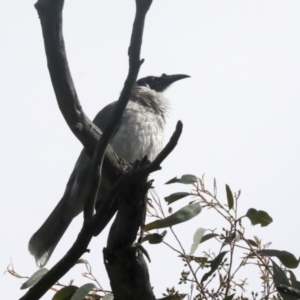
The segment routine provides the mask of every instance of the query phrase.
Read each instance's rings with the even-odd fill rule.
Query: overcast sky
[[[221,200],[225,201],[224,195],[225,183],[229,184],[233,191],[242,190],[239,210],[241,216],[251,207],[267,211],[275,221],[268,228],[252,227],[247,223],[250,239],[255,234],[262,238],[265,243],[273,241],[271,248],[290,251],[298,257],[300,253],[298,237],[300,202],[299,188],[300,178],[300,17],[300,1],[230,1],[154,0],[146,21],[142,55],[145,60],[139,76],[183,73],[192,76],[171,86],[166,95],[173,105],[166,132],[166,141],[170,136],[178,120],[182,120],[184,127],[182,138],[174,152],[162,165],[163,169],[153,175],[158,192],[162,198],[175,191],[190,190],[187,186],[165,187],[164,183],[172,177],[188,173],[200,176],[205,173],[208,186],[216,177]],[[43,222],[60,199],[81,147],[65,123],[57,106],[48,73],[39,21],[31,0],[0,0],[0,77],[2,101],[0,174],[1,178],[1,199],[0,222],[1,233],[0,270],[2,274],[12,258],[17,273],[30,276],[37,268],[27,249],[28,240]],[[134,14],[134,1],[73,1],[67,0],[64,9],[64,33],[70,68],[84,110],[91,119],[105,105],[117,99],[128,70],[127,51]],[[161,245],[145,245],[152,259],[150,274],[156,296],[160,297],[165,288],[176,285],[183,266],[175,254]],[[221,226],[217,218],[204,210],[199,216],[188,223],[174,227],[188,252],[197,227],[214,228]],[[101,255],[107,236],[106,231],[90,245],[92,253],[83,256],[92,263],[95,274],[105,288],[109,288]],[[59,244],[47,266],[51,267],[63,255],[77,235],[82,219],[78,217]],[[15,300],[25,292],[18,289],[23,281],[6,274],[0,281],[0,293]],[[76,278],[75,283],[79,285],[88,282],[80,276],[84,266],[76,266],[74,271],[67,274],[63,282]],[[173,205],[174,211],[187,204],[188,199]],[[197,250],[196,255],[209,248],[209,243]],[[50,292],[43,299],[50,300],[54,293]],[[300,270],[295,270],[296,275],[300,276]],[[251,278],[259,277],[255,272]],[[253,285],[259,291],[260,287]]]

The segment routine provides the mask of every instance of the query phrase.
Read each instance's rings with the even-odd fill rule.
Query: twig
[[[85,220],[93,216],[94,209],[94,205],[100,186],[103,160],[106,149],[109,143],[121,120],[124,111],[127,105],[131,95],[131,92],[137,79],[140,67],[144,60],[140,60],[140,54],[145,18],[147,12],[153,0],[136,0],[136,14],[133,26],[130,44],[128,53],[129,57],[129,71],[123,88],[113,113],[108,123],[96,148],[94,156],[91,174],[93,174],[90,181],[90,187],[89,191],[93,190],[92,186],[97,186],[96,193],[95,195],[90,192],[85,202],[84,215]]]
[[[198,279],[188,259],[184,249],[179,239],[175,233],[172,227],[170,227],[170,229],[172,233],[177,241],[180,247],[188,265],[190,270],[193,275],[195,281],[197,285],[201,291],[205,299],[207,299],[207,298],[202,285],[198,280]]]

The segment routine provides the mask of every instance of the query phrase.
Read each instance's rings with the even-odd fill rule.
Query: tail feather
[[[36,263],[38,267],[43,267],[48,261],[51,256],[53,251],[63,235],[70,224],[73,218],[64,218],[64,205],[63,198],[48,218],[40,228],[31,238],[29,242],[28,248],[31,254],[35,257]]]
[[[70,224],[73,218],[75,218],[78,214],[82,212],[85,198],[87,193],[89,174],[91,165],[91,161],[89,157],[83,149],[75,165],[75,167],[68,181],[64,195],[51,214],[40,228],[31,238],[28,246],[30,253],[34,256],[38,267],[43,267],[47,262],[51,256],[53,251]]]

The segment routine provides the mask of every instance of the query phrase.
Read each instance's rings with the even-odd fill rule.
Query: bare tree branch
[[[174,149],[180,137],[182,130],[182,124],[179,120],[176,129],[167,145],[165,147],[155,160],[148,165],[136,170],[134,169],[120,178],[113,188],[110,194],[105,201],[105,205],[101,206],[90,222],[84,222],[83,227],[74,244],[62,259],[34,286],[19,300],[33,300],[38,299],[60,278],[66,273],[87,250],[88,245],[94,234],[95,226],[101,227],[103,229],[117,210],[118,204],[115,199],[120,190],[122,193],[126,187],[131,183],[138,182],[142,178],[147,178],[149,173],[159,170],[162,162]],[[141,263],[146,264],[141,257]],[[143,280],[148,276],[148,273],[144,271],[146,276]],[[130,214],[126,217],[131,220]]]
[[[97,186],[97,190],[96,194],[90,193],[85,202],[84,217],[86,219],[93,216],[95,199],[100,187],[101,179],[103,158],[107,147],[122,117],[124,111],[128,103],[130,96],[138,75],[140,67],[144,60],[140,60],[140,55],[142,40],[145,18],[147,12],[153,0],[136,0],[136,15],[134,20],[130,45],[128,53],[129,57],[129,71],[123,88],[116,106],[111,118],[104,131],[100,141],[97,146],[93,161],[93,167],[97,170],[92,170],[91,174],[95,174],[95,176],[91,178],[89,191],[93,190],[92,186]]]
[[[176,129],[172,136],[170,140],[164,148],[156,158],[148,165],[136,170],[133,170],[123,175],[114,185],[106,199],[104,199],[98,208],[97,212],[93,218],[91,222],[91,227],[95,236],[99,234],[106,226],[116,212],[118,207],[116,197],[119,192],[134,181],[138,181],[138,179],[147,176],[151,173],[161,169],[161,164],[168,155],[173,151],[177,144],[182,132],[183,125],[181,121],[178,121],[177,124]]]
[[[149,277],[148,269],[141,250],[142,245],[133,245],[137,235],[139,228],[144,226],[147,202],[147,193],[152,184],[147,181],[148,174],[145,174],[137,180],[131,181],[131,184],[121,191],[122,197],[118,197],[118,213],[111,227],[107,243],[107,247],[103,249],[103,254],[105,266],[109,277],[115,300],[124,300],[155,299]],[[137,162],[134,167],[133,173],[150,162],[144,159],[142,162]]]
[[[139,227],[143,228],[146,214],[147,197],[147,193],[150,186],[147,182],[148,175],[152,172],[161,169],[160,165],[176,146],[182,131],[182,124],[179,120],[177,124],[176,129],[169,142],[163,150],[151,164],[144,159],[140,162],[136,162],[132,170],[120,178],[113,188],[108,198],[111,200],[105,202],[112,205],[110,208],[100,208],[94,218],[96,223],[90,227],[99,230],[99,222],[103,227],[103,220],[108,221],[104,216],[98,216],[106,212],[111,213],[113,208],[118,209],[117,215],[110,230],[107,245],[103,252],[105,266],[110,279],[110,282],[115,300],[138,300],[140,299],[151,300],[155,299],[149,277],[148,268],[139,245],[133,246]]]
[[[124,171],[126,164],[116,156],[114,152],[108,144],[116,128],[129,99],[132,89],[137,77],[141,63],[140,58],[140,53],[144,23],[146,14],[153,0],[136,0],[137,7],[129,52],[129,62],[130,66],[128,75],[117,106],[103,138],[101,138],[101,130],[90,121],[84,113],[81,107],[71,76],[66,56],[62,31],[62,12],[64,0],[39,0],[35,6],[40,16],[49,71],[56,96],[60,109],[64,116],[67,123],[72,131],[83,144],[88,153],[92,156],[94,153],[93,164],[92,183],[97,182],[95,185],[90,185],[91,188],[85,211],[87,218],[77,239],[74,244],[61,261],[56,264],[45,276],[22,297],[22,300],[29,299],[31,300],[38,299],[60,278],[67,272],[87,249],[89,243],[92,237],[92,233],[89,220],[93,213],[94,200],[98,188],[99,172],[98,174],[99,162],[102,166],[103,157],[106,149],[108,146],[106,158],[108,169],[113,168],[114,177],[119,177]],[[95,151],[96,148],[99,152]]]
[[[102,134],[101,130],[86,116],[79,101],[70,71],[67,59],[62,29],[62,11],[65,0],[40,0],[35,4],[41,23],[45,49],[48,67],[53,87],[59,107],[70,129],[83,145],[92,159],[98,141]],[[124,160],[120,159],[109,145],[107,148],[104,164],[106,176],[109,181],[113,182],[123,174],[128,165]]]

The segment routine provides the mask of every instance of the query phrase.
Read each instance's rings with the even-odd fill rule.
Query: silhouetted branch
[[[137,8],[129,51],[129,60],[130,64],[129,73],[112,119],[109,124],[104,137],[100,139],[101,135],[101,130],[91,122],[82,110],[71,76],[67,61],[62,30],[62,12],[64,0],[39,0],[35,6],[40,16],[49,71],[56,96],[60,109],[71,130],[82,143],[90,156],[93,156],[93,169],[91,178],[98,183],[90,186],[89,199],[86,208],[86,212],[87,218],[73,246],[61,260],[34,286],[21,298],[22,300],[29,299],[31,300],[38,299],[60,278],[69,270],[86,250],[92,237],[92,232],[89,221],[93,213],[93,204],[97,190],[99,177],[98,168],[107,147],[106,158],[105,174],[111,171],[110,179],[114,178],[113,182],[123,173],[128,165],[122,160],[118,158],[112,149],[108,144],[115,130],[129,99],[132,88],[136,80],[141,63],[140,58],[140,53],[145,16],[151,4],[152,0],[136,0]],[[96,148],[99,152],[95,151]]]
[[[104,131],[100,141],[97,146],[96,150],[96,154],[93,159],[93,168],[97,168],[91,172],[96,175],[91,178],[89,191],[93,191],[93,186],[97,186],[97,192],[94,194],[90,192],[85,202],[84,218],[92,217],[94,210],[94,203],[100,187],[101,179],[103,158],[108,145],[121,120],[124,111],[128,103],[130,96],[138,75],[140,67],[144,60],[140,60],[140,55],[145,17],[147,12],[153,0],[136,0],[136,13],[132,31],[131,39],[128,53],[129,57],[129,71],[123,88],[116,106],[112,115]]]
[[[39,15],[41,23],[45,49],[48,67],[53,87],[59,107],[68,125],[71,130],[84,146],[88,154],[92,158],[98,141],[102,134],[101,130],[86,116],[79,101],[70,71],[67,59],[62,29],[62,11],[65,0],[39,0],[35,5]],[[118,157],[109,144],[104,161],[105,175],[110,182],[114,182],[118,177],[124,173],[128,165],[128,163]]]
[[[148,174],[144,174],[144,176],[132,181],[126,188],[120,191],[121,197],[118,197],[118,210],[117,215],[110,229],[107,245],[103,250],[104,262],[109,278],[115,300],[132,300],[147,299],[151,300],[155,299],[150,282],[149,277],[148,269],[141,250],[142,245],[133,245],[137,235],[139,228],[144,226],[147,202],[147,193],[152,184],[147,181]],[[142,162],[137,162],[131,174],[149,163],[145,158]]]
[[[147,196],[148,189],[151,187],[147,180],[149,174],[161,168],[160,165],[176,146],[182,131],[182,124],[179,120],[175,131],[167,145],[151,164],[144,158],[141,162],[137,161],[132,170],[120,178],[113,188],[106,202],[112,204],[111,208],[100,209],[95,216],[94,219],[97,223],[90,228],[97,228],[103,219],[98,216],[108,211],[111,215],[112,207],[118,210],[117,215],[111,227],[108,238],[107,247],[103,249],[104,262],[109,278],[115,300],[137,300],[141,299],[148,300],[154,300],[155,298],[150,282],[148,269],[141,250],[142,245],[133,245],[136,238],[139,227],[143,228],[146,214]],[[105,221],[109,221],[104,216],[103,217]]]
[[[114,185],[106,199],[104,199],[98,208],[97,212],[93,218],[91,228],[93,228],[94,234],[95,236],[99,234],[106,226],[116,212],[117,210],[117,201],[116,197],[119,192],[134,181],[138,181],[139,179],[149,175],[149,174],[161,169],[161,164],[168,155],[173,151],[177,144],[182,132],[183,125],[181,121],[178,121],[176,127],[175,131],[167,144],[157,157],[153,161],[147,165],[139,169],[130,171],[122,176]]]
[[[90,222],[84,222],[84,225],[74,244],[66,254],[40,281],[27,292],[20,300],[33,300],[38,299],[60,278],[66,273],[87,250],[88,245],[94,233],[96,224],[98,226],[103,225],[103,229],[118,209],[118,204],[116,198],[119,192],[123,193],[131,183],[137,183],[137,190],[145,188],[145,184],[140,184],[141,179],[146,179],[150,173],[160,169],[160,165],[165,158],[173,151],[180,137],[182,130],[182,124],[179,120],[177,124],[176,129],[167,145],[165,147],[155,160],[147,165],[138,169],[134,169],[120,178],[113,188],[109,196],[104,201],[105,205],[101,206]],[[141,280],[147,281],[148,272],[144,270],[142,271],[147,273],[145,273]],[[146,265],[140,252],[139,251],[140,259],[141,259],[140,264]],[[132,221],[131,215],[127,214],[127,219]],[[103,219],[107,221],[104,227],[103,222],[98,223]],[[111,216],[108,221],[108,215]]]

